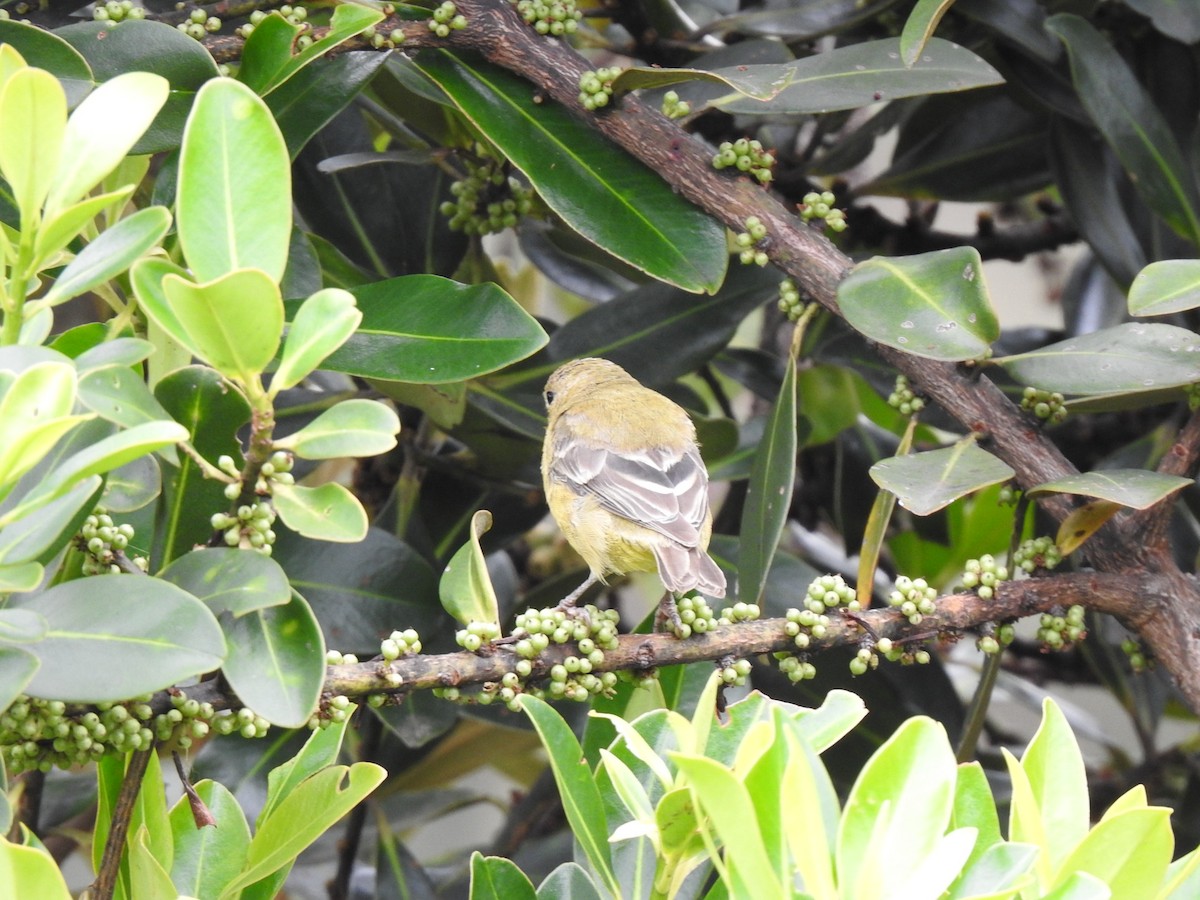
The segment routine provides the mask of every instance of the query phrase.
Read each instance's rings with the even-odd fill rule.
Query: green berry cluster
[[[890,662],[895,662],[905,665],[924,665],[929,663],[932,657],[928,650],[920,646],[914,648],[910,646],[897,647],[889,638],[880,638],[874,645],[873,652],[881,654]],[[861,647],[856,659],[864,659],[863,651]],[[851,669],[854,674],[863,674],[855,671],[855,663],[852,659]],[[877,665],[877,662],[867,662],[872,666]]]
[[[806,221],[817,219],[823,220],[827,228],[835,232],[843,232],[847,226],[844,211],[834,206],[836,199],[834,194],[828,190],[823,192],[809,192],[803,197],[800,209],[802,218]]]
[[[84,554],[81,570],[85,576],[105,574],[119,574],[124,571],[118,562],[119,555],[125,557],[143,572],[148,571],[149,561],[145,556],[129,556],[125,553],[135,535],[134,526],[127,524],[116,525],[113,519],[102,512],[98,511],[87,517],[81,527],[77,544]]]
[[[236,730],[246,737],[262,737],[270,724],[248,709],[217,712],[211,704],[191,699],[182,690],[173,690],[170,695],[171,708],[162,713],[155,713],[149,695],[120,703],[100,703],[93,709],[70,706],[62,701],[37,699],[21,695],[0,717],[0,746],[10,772],[34,770],[48,771],[53,767],[69,768],[91,762],[108,753],[126,753],[164,743],[184,749],[213,732],[226,735]]]
[[[1196,382],[1188,385],[1184,388],[1188,403],[1189,410],[1193,412],[1200,408],[1200,382]]]
[[[1149,662],[1139,641],[1133,637],[1129,637],[1122,641],[1121,648],[1126,655],[1130,663],[1132,670],[1136,673],[1141,673],[1147,670],[1149,666]]]
[[[920,624],[924,616],[934,612],[937,593],[923,578],[911,579],[900,574],[895,581],[894,588],[887,598],[889,605],[899,608],[903,615],[914,625]]]
[[[674,119],[682,118],[690,114],[691,108],[688,102],[680,100],[678,93],[672,90],[667,92],[663,95],[662,102],[662,112],[667,118]]]
[[[578,96],[579,102],[590,112],[607,106],[612,97],[613,91],[612,83],[621,74],[621,68],[616,66],[586,71],[579,77],[579,84],[580,92]]]
[[[488,622],[470,621],[465,629],[458,630],[455,635],[456,644],[471,652],[478,652],[484,644],[500,638],[500,629],[497,624]]]
[[[301,26],[306,33],[302,34],[297,40],[297,49],[304,49],[312,44],[312,38],[307,32],[311,31],[311,24],[307,22],[307,9],[302,6],[285,4],[274,11],[286,19],[291,24]],[[248,38],[259,24],[271,13],[261,10],[255,10],[250,14],[248,22],[242,25],[236,29],[236,34],[244,39]]]
[[[440,38],[447,38],[451,30],[463,30],[468,26],[468,19],[463,15],[458,13],[456,5],[452,0],[445,0],[432,12],[432,17],[427,23],[430,31]]]
[[[515,227],[520,217],[529,213],[533,206],[534,192],[508,173],[508,164],[482,145],[476,144],[475,159],[464,158],[466,173],[463,178],[451,184],[448,190],[457,200],[441,203],[440,212],[449,218],[449,227],[469,235],[484,235]]]
[[[189,15],[188,21],[179,23],[176,27],[179,31],[197,40],[203,40],[208,34],[218,32],[222,25],[221,18],[210,16],[202,9],[192,9]],[[114,5],[111,1],[108,6]]]
[[[372,26],[362,31],[361,36],[370,43],[373,48],[378,50],[393,49],[406,41],[406,33],[400,28],[392,29],[386,36],[380,33]]]
[[[998,625],[991,623],[985,623],[982,629],[983,633],[977,642],[978,648],[987,655],[994,655],[1000,653],[1003,648],[1011,644],[1015,638],[1015,626],[1011,623],[1002,623]]]
[[[1068,411],[1065,405],[1065,398],[1061,393],[1042,390],[1027,385],[1023,391],[1020,405],[1024,409],[1032,411],[1035,416],[1052,424],[1061,423],[1067,417]]]
[[[861,608],[855,590],[839,575],[827,574],[813,580],[807,588],[805,602],[806,609],[821,615],[827,610],[840,606],[855,612]]]
[[[354,710],[355,706],[346,695],[331,695],[329,696],[322,696],[317,709],[309,718],[305,726],[310,730],[322,730],[333,724],[344,722]]]
[[[1071,605],[1063,615],[1059,612],[1046,613],[1041,616],[1037,635],[1045,650],[1049,651],[1065,649],[1087,637],[1085,622],[1085,608],[1080,605]]]
[[[718,661],[717,668],[723,684],[727,686],[744,686],[752,669],[751,661],[744,659],[730,659]]]
[[[698,594],[694,594],[680,598],[676,602],[679,619],[679,624],[672,623],[672,631],[676,637],[682,640],[690,637],[694,634],[703,634],[716,629],[721,623],[705,599]]]
[[[907,377],[903,375],[897,375],[894,389],[887,399],[888,404],[899,411],[903,415],[913,415],[923,410],[925,403],[924,399],[916,394],[910,386]]]
[[[106,21],[118,23],[127,19],[144,19],[146,14],[145,9],[139,6],[135,6],[132,0],[110,0],[102,4],[98,3],[93,10],[93,19],[97,21]]]
[[[359,663],[360,661],[356,654],[350,653],[343,653],[333,649],[329,649],[326,654],[325,661],[327,666],[342,665],[350,665]]]
[[[604,663],[605,651],[618,647],[617,632],[618,614],[614,611],[601,611],[589,605],[573,614],[557,607],[538,610],[530,609],[517,616],[512,634],[512,648],[519,658],[512,671],[505,673],[499,682],[486,682],[480,691],[467,693],[455,688],[434,689],[435,695],[451,701],[488,705],[500,701],[513,711],[519,710],[517,696],[522,693],[553,699],[584,701],[597,694],[611,695],[620,676],[615,672],[594,673],[594,669]],[[535,659],[551,644],[561,644],[576,643],[576,653],[565,657],[534,683]],[[470,626],[463,638],[472,644]],[[495,628],[486,625],[485,630],[490,634]]]
[[[859,647],[855,656],[850,660],[849,667],[852,675],[857,677],[866,674],[868,670],[876,668],[879,663],[879,656],[873,643],[868,643]],[[887,645],[890,647],[890,640]]]
[[[210,522],[214,531],[222,531],[225,546],[256,550],[266,556],[271,555],[276,536],[273,527],[276,517],[275,511],[269,503],[257,502],[239,506],[235,514],[217,513],[211,517]]]
[[[1031,575],[1036,570],[1053,570],[1062,560],[1062,554],[1052,538],[1045,536],[1025,540],[1015,552],[1012,560],[1014,568]]]
[[[294,477],[291,473],[294,464],[294,460],[291,454],[283,451],[277,451],[260,467],[253,491],[260,496],[269,496],[275,484],[289,485],[294,484]],[[217,467],[235,480],[226,485],[224,492],[226,499],[234,502],[242,495],[243,489],[242,474],[233,458],[227,455],[223,455],[218,458]]]
[[[803,298],[795,281],[790,278],[784,278],[779,285],[779,296],[778,307],[788,318],[792,322],[798,322],[807,305]]]
[[[749,604],[739,601],[732,606],[723,608],[717,624],[721,625],[727,625],[756,620],[760,618],[761,612],[760,607],[756,604]]]
[[[769,261],[769,257],[763,250],[754,250],[754,245],[766,238],[768,233],[766,227],[757,216],[750,216],[745,221],[746,231],[736,234],[734,238],[735,245],[739,250],[739,260],[743,265],[754,264],[764,268]]]
[[[760,141],[743,138],[733,142],[722,142],[712,160],[713,167],[718,170],[733,168],[751,175],[762,184],[769,184],[773,177],[771,170],[775,163],[775,157],[764,149]]]
[[[418,654],[422,651],[422,644],[417,632],[410,628],[403,631],[393,631],[390,636],[381,642],[380,652],[382,657],[389,662],[396,660],[403,656]]]
[[[574,34],[583,15],[577,7],[575,0],[512,0],[525,23],[532,25],[539,34],[558,36]]]
[[[778,652],[773,654],[778,664],[780,671],[787,676],[793,684],[803,680],[810,680],[815,678],[817,673],[816,666],[805,657],[798,656],[785,652]]]
[[[997,584],[1010,579],[1010,574],[1007,567],[997,562],[992,554],[985,554],[979,558],[967,560],[961,580],[964,589],[975,590],[981,599],[990,600],[994,597],[994,589]]]

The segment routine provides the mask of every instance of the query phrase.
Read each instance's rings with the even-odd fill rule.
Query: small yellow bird
[[[571,546],[578,551],[591,570],[587,581],[560,602],[560,607],[571,607],[587,589],[607,575],[656,570],[668,591],[663,610],[673,612],[672,595],[694,589],[716,599],[726,595],[726,576],[706,552],[713,526],[707,491],[708,475],[698,449],[695,428],[684,409],[662,395],[645,387],[614,362],[589,357],[564,364],[549,377],[544,394],[549,416],[542,457],[543,483],[550,511]]]

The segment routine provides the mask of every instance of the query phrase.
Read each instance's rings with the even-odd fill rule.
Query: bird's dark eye
[[[546,391],[544,394],[544,399],[547,406],[551,405],[553,401],[555,396],[554,392],[550,391]]]

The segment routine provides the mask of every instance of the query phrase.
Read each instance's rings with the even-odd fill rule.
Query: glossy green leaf
[[[909,880],[943,839],[952,814],[956,773],[954,755],[943,726],[925,716],[908,719],[873,755],[861,771],[848,797],[839,831],[836,868],[839,874],[839,888],[844,896],[879,896],[883,885],[895,885],[899,891],[909,886]]]
[[[400,429],[400,421],[394,410],[378,401],[359,398],[342,401],[326,410],[302,429],[275,441],[275,448],[294,451],[300,457],[310,459],[326,459],[342,457],[368,457],[387,452],[397,445],[396,436]]]
[[[0,650],[0,701],[6,709],[23,693],[40,665],[38,657],[29,650],[11,646],[2,646]]]
[[[194,820],[188,798],[182,796],[171,808],[169,818],[174,845],[171,878],[180,895],[198,897],[216,897],[221,889],[238,874],[243,867],[251,837],[245,815],[233,794],[218,782],[205,779],[192,786],[219,826],[198,828]]]
[[[797,366],[790,356],[780,392],[767,424],[753,464],[741,523],[738,565],[738,601],[756,605],[761,602],[771,564],[786,522],[791,503],[796,471],[797,435]]]
[[[916,63],[927,43],[932,36],[942,18],[955,0],[918,0],[906,21],[900,37],[901,58],[908,67]]]
[[[1200,198],[1193,172],[1160,110],[1121,56],[1088,21],[1076,15],[1065,13],[1049,17],[1045,27],[1063,42],[1069,54],[1073,81],[1084,107],[1130,175],[1134,185],[1148,205],[1176,231],[1196,244],[1200,244]]]
[[[367,285],[352,290],[362,314],[361,325],[348,341],[326,359],[323,367],[365,377],[424,384],[443,384],[478,377],[505,367],[536,352],[548,341],[543,329],[512,297],[494,284],[466,285],[435,276],[413,275]]]
[[[13,897],[36,897],[40,900],[69,900],[72,896],[60,868],[51,855],[43,848],[17,844],[4,839],[0,843],[0,896]]]
[[[90,410],[108,420],[125,427],[156,421],[170,421],[171,417],[150,391],[143,378],[126,365],[120,363],[93,369],[78,379],[79,401]],[[161,450],[163,457],[174,464],[178,464],[178,454],[172,445]]]
[[[724,277],[727,258],[722,226],[678,196],[653,171],[624,154],[613,152],[610,144],[593,129],[553,102],[535,103],[527,82],[494,66],[436,51],[421,56],[414,64],[449,94],[462,111],[527,177],[546,203],[576,231],[617,257],[652,276],[692,292],[715,292]]]
[[[1020,888],[1031,883],[1031,871],[1037,858],[1038,848],[1028,844],[1001,842],[993,845],[976,858],[969,861],[963,866],[962,876],[955,884],[947,896],[947,900],[1011,900],[1019,896]]]
[[[143,455],[187,439],[187,430],[175,422],[150,422],[132,427],[111,435],[72,455],[50,473],[33,500],[43,502],[59,497],[81,481],[95,474],[103,474]]]
[[[279,21],[288,26],[289,32],[285,42],[278,36],[268,52],[254,55],[254,67],[248,72],[239,72],[239,78],[260,95],[265,95],[283,84],[306,66],[335,47],[383,20],[383,11],[356,4],[341,4],[336,6],[328,30],[309,46],[293,50],[293,40],[299,29],[292,26],[279,16]],[[269,16],[259,25],[268,25],[268,30],[283,33],[283,29],[270,24],[274,17]],[[246,43],[247,57],[259,30],[258,26]],[[281,45],[286,53],[277,52]]]
[[[47,216],[35,237],[34,256],[40,265],[55,259],[58,254],[100,215],[115,205],[125,202],[133,194],[134,186],[129,185],[115,191],[87,197],[78,203]]]
[[[200,601],[178,588],[156,578],[127,575],[108,575],[66,582],[36,595],[16,598],[12,605],[40,613],[49,625],[45,638],[35,646],[42,665],[27,689],[31,695],[73,702],[116,701],[154,691],[220,667],[225,654],[225,642],[215,619]],[[79,679],[79,670],[105,673],[103,678]]]
[[[1003,367],[1018,382],[1039,388],[1069,394],[1091,395],[1136,392],[1186,385],[1200,380],[1200,335],[1176,326],[1157,323],[1126,323],[1115,327],[1069,339],[1026,353],[995,359],[995,363]]]
[[[747,788],[732,771],[710,759],[672,753],[670,757],[681,772],[708,815],[708,827],[715,831],[726,851],[726,864],[729,869],[729,889],[731,896],[748,897],[783,897],[785,891],[770,863],[753,803]]]
[[[56,77],[62,85],[67,97],[68,106],[73,108],[93,90],[95,85],[90,67],[84,58],[67,42],[61,37],[42,28],[10,18],[0,21],[0,44],[5,44],[15,49],[29,66],[46,70]]]
[[[350,766],[330,766],[302,782],[259,827],[250,844],[244,869],[238,877],[226,885],[220,897],[224,900],[238,896],[241,889],[262,879],[291,863],[297,855],[354,808],[386,779],[387,771],[374,763],[360,762]]]
[[[848,322],[861,333],[884,344],[922,357],[951,361],[981,358],[999,335],[999,325],[987,293],[980,256],[971,246],[896,258],[875,257],[857,265],[838,287],[838,302]]]
[[[57,29],[55,33],[68,42],[85,58],[98,82],[104,82],[135,71],[156,73],[170,82],[170,92],[162,110],[131,152],[144,154],[173,149],[179,146],[183,128],[197,91],[203,84],[219,75],[216,63],[203,45],[170,25],[158,21],[128,19],[115,28],[111,22],[85,22]]]
[[[169,229],[171,222],[170,214],[164,207],[148,207],[126,217],[91,242],[65,267],[40,303],[51,306],[63,303],[90,290],[123,272],[145,253],[159,244]]]
[[[559,714],[545,702],[528,694],[520,694],[517,699],[536,730],[548,755],[565,813],[575,838],[589,862],[609,891],[618,892],[617,879],[613,869],[603,802],[575,735]]]
[[[127,850],[129,867],[131,896],[156,897],[168,897],[176,890],[167,871],[154,851],[150,849],[150,833],[146,825],[141,825],[130,839]]]
[[[216,617],[228,611],[236,618],[256,610],[288,603],[292,596],[287,576],[277,561],[260,553],[233,548],[199,548],[174,560],[159,573],[159,577],[185,590],[203,602]]]
[[[143,509],[159,497],[162,492],[163,475],[158,459],[152,455],[143,455],[109,472],[104,480],[103,491],[100,505],[111,514],[123,515]],[[176,450],[173,446],[158,451],[165,458]],[[139,541],[138,551],[145,549],[143,542]]]
[[[346,731],[350,723],[349,717],[358,707],[351,705],[347,710],[347,718],[337,722],[330,722],[328,727],[310,732],[299,751],[270,771],[268,775],[266,800],[257,816],[257,824],[261,825],[274,814],[281,803],[304,781],[327,767],[336,763],[341,753]]]
[[[66,348],[62,351],[75,358],[75,366],[81,375],[100,368],[116,365],[134,367],[143,362],[154,352],[154,345],[149,341],[140,338],[128,337],[119,337],[115,339],[107,339],[107,328],[101,323],[91,323],[100,326],[96,331],[84,331],[91,326],[80,326],[65,334],[78,334],[82,342],[74,352]]]
[[[357,309],[355,297],[348,292],[337,288],[320,290],[302,302],[287,332],[280,363],[272,377],[271,394],[294,386],[318,367],[333,352],[343,345],[363,320],[362,313]]]
[[[44,563],[66,545],[95,504],[102,488],[102,480],[98,474],[85,479],[60,497],[47,503],[0,531],[0,562],[7,564],[36,560]]]
[[[1167,37],[1184,44],[1193,45],[1200,41],[1200,20],[1194,15],[1195,11],[1188,0],[1124,0],[1124,5],[1148,17],[1156,30]]]
[[[1056,870],[1072,852],[1088,832],[1090,813],[1086,773],[1081,752],[1064,714],[1052,700],[1047,698],[1043,703],[1041,724],[1022,756],[1021,763],[1040,813],[1046,836],[1046,848],[1051,866]]]
[[[902,506],[918,515],[929,515],[960,498],[992,485],[1012,479],[1014,472],[1011,467],[993,455],[975,446],[974,441],[962,441],[952,447],[880,460],[871,467],[870,474],[875,483],[894,494]]]
[[[40,563],[32,561],[0,565],[0,593],[24,592],[35,590],[43,580],[45,573],[44,567]]]
[[[974,827],[978,835],[974,852],[967,864],[979,859],[989,848],[1001,844],[1003,840],[996,803],[982,766],[976,761],[959,764],[956,784],[952,824],[954,828]]]
[[[469,540],[455,554],[443,572],[439,585],[439,594],[443,607],[457,620],[465,626],[473,621],[495,624],[499,628],[499,606],[489,574],[485,557],[479,542],[482,535],[492,528],[492,514],[486,510],[479,510],[472,516]]]
[[[290,728],[302,727],[316,708],[325,677],[325,645],[319,626],[307,602],[294,593],[287,604],[260,607],[223,624],[228,652],[222,667],[222,673],[238,696],[245,704],[274,724]]]
[[[1088,873],[1102,880],[1111,890],[1112,896],[1134,900],[1151,900],[1157,896],[1173,852],[1174,840],[1170,823],[1171,810],[1164,806],[1142,809],[1131,809],[1102,821],[1092,829],[1067,858],[1062,866],[1060,884],[1076,872]]]
[[[602,895],[589,873],[575,862],[565,862],[554,869],[538,887],[536,900],[557,900],[568,897],[572,900],[602,900]]]
[[[358,500],[344,485],[331,482],[315,487],[296,485],[276,485],[272,494],[275,507],[281,520],[291,529],[304,536],[337,543],[357,542],[365,536],[368,526],[367,514]]]
[[[116,168],[147,130],[167,100],[169,85],[165,79],[149,72],[129,71],[101,84],[72,112],[65,131],[62,156],[46,201],[47,213],[64,209],[78,202]]]
[[[1156,261],[1142,270],[1133,280],[1129,293],[1129,310],[1132,315],[1141,316],[1161,315],[1189,310],[1200,306],[1200,260],[1181,260]]]
[[[774,98],[766,101],[756,101],[733,93],[709,103],[732,114],[762,115],[808,114],[860,108],[882,101],[929,94],[960,91],[1001,83],[1003,79],[995,69],[975,54],[949,41],[933,38],[925,45],[918,61],[909,67],[901,57],[900,39],[886,39],[855,44],[805,58],[787,66],[793,72],[789,85]]]
[[[536,900],[537,894],[532,883],[516,864],[507,858],[495,856],[486,857],[478,851],[471,854],[469,896],[470,900],[530,900]]]
[[[264,102],[246,86],[230,79],[213,79],[200,90],[183,136],[179,165],[176,205],[179,238],[191,270],[199,281],[208,282],[242,269],[260,269],[273,283],[281,280],[286,266],[292,221],[290,162],[283,137]]]
[[[273,360],[281,339],[284,322],[284,309],[277,284],[260,269],[241,269],[204,284],[195,284],[175,274],[167,274],[162,281],[162,297],[155,293],[139,293],[139,299],[147,314],[176,340],[227,377],[249,382],[258,377]]]
[[[86,417],[70,415],[76,397],[76,381],[73,368],[64,362],[48,361],[35,364],[21,372],[4,388],[0,403],[0,420],[5,423],[6,440],[0,448],[0,484],[11,484],[40,461],[57,441]]]
[[[1103,499],[1133,509],[1147,509],[1192,483],[1191,479],[1147,470],[1135,469],[1108,469],[1064,477],[1029,488],[1028,494],[1051,493],[1066,493]]]
[[[0,119],[5,123],[0,132],[0,171],[12,192],[24,226],[31,227],[37,222],[44,199],[52,185],[62,150],[67,117],[66,98],[62,88],[53,76],[42,70],[28,68],[16,71],[0,88]]]

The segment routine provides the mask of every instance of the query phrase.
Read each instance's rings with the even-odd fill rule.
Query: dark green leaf
[[[1119,192],[1113,157],[1094,132],[1064,117],[1055,117],[1049,132],[1049,154],[1056,182],[1075,225],[1105,268],[1119,285],[1127,286],[1146,263],[1145,254],[1132,225],[1127,204]]]
[[[109,22],[86,22],[58,29],[55,33],[73,46],[89,63],[97,81],[106,81],[128,71],[149,71],[163,76],[170,82],[171,92],[163,110],[132,152],[142,154],[173,149],[179,145],[185,121],[197,91],[204,82],[219,75],[215,61],[199,42],[181,33],[172,26],[148,20],[127,20],[115,26]]]
[[[259,25],[246,43],[247,51],[261,27],[271,32],[271,41],[265,53],[255,53],[255,65],[250,73],[239,73],[239,78],[259,94],[266,94],[283,84],[328,51],[383,19],[384,15],[381,11],[357,4],[341,4],[336,6],[328,28],[312,43],[305,47],[297,47],[293,53],[293,40],[301,29],[292,25],[280,16],[269,16]],[[275,25],[276,19],[282,26]]]
[[[291,589],[286,575],[278,562],[258,552],[232,548],[199,548],[174,560],[158,575],[163,579],[187,591],[206,604],[215,617],[227,611],[237,618],[255,610],[289,603],[291,597]]]
[[[792,41],[808,41],[828,33],[840,31],[873,18],[897,2],[894,0],[822,0],[797,5],[791,4],[761,11],[729,16],[709,26],[709,30],[719,33],[737,32],[751,34],[777,36]]]
[[[1200,197],[1193,172],[1155,102],[1138,81],[1126,63],[1089,22],[1075,15],[1060,14],[1048,18],[1046,28],[1063,41],[1069,53],[1073,80],[1085,108],[1130,175],[1135,186],[1149,205],[1177,232],[1196,244],[1200,244]]]
[[[1146,509],[1192,483],[1191,479],[1140,469],[1110,469],[1064,477],[1029,488],[1028,494],[1055,493],[1065,493],[1097,498],[1135,509]]]
[[[110,513],[124,514],[141,510],[160,496],[162,491],[162,470],[155,455],[143,455],[110,472],[104,480],[104,489],[99,504]],[[144,547],[138,546],[137,551],[143,551]]]
[[[12,605],[40,613],[48,623],[47,636],[34,647],[43,664],[27,690],[31,695],[73,702],[115,701],[148,693],[220,667],[225,654],[225,642],[215,619],[200,601],[178,588],[156,578],[128,575],[104,575],[67,582],[37,594],[16,598]],[[95,672],[95,677],[80,679],[78,671]]]
[[[1200,380],[1200,335],[1176,326],[1156,323],[1128,323],[1067,340],[1033,351],[995,360],[1017,381],[1041,389],[1070,394],[1092,395],[1140,392],[1190,384]]]
[[[11,19],[1,19],[0,24],[0,43],[8,44],[17,50],[28,65],[48,71],[60,81],[67,96],[68,106],[73,108],[96,86],[91,69],[87,62],[71,44],[54,34],[36,26]]]
[[[790,84],[794,71],[790,65],[755,65],[708,70],[684,68],[633,67],[622,70],[612,82],[614,94],[641,89],[662,87],[692,81],[708,82],[732,89],[743,95],[759,100],[769,100]]]
[[[205,779],[194,784],[195,791],[220,826],[197,828],[188,797],[181,797],[170,810],[171,833],[175,841],[171,877],[176,889],[185,896],[208,897],[219,896],[223,887],[235,877],[243,866],[251,837],[245,814],[233,794],[220,783]]]
[[[236,436],[239,429],[250,420],[250,408],[242,394],[234,389],[213,369],[203,366],[190,366],[172,372],[156,385],[155,397],[174,418],[188,429],[192,445],[207,460],[213,463],[222,455],[228,455],[241,465],[241,448]],[[224,482],[206,478],[189,456],[182,456],[180,467],[168,469],[164,512],[159,524],[152,565],[160,566],[189,551],[194,545],[207,543],[213,532],[207,515],[196,515],[196,510],[221,510],[227,508],[229,502],[224,496]]]
[[[272,556],[285,568],[293,587],[308,599],[330,644],[346,652],[378,652],[379,639],[399,627],[412,627],[426,635],[446,621],[438,600],[438,579],[431,566],[409,546],[386,531],[373,527],[362,542],[351,545],[338,545],[309,540],[285,531],[279,535]]]
[[[920,102],[912,114],[905,119],[890,167],[855,191],[862,196],[876,194],[967,201],[997,201],[1017,198],[1046,185],[1050,181],[1045,148],[1046,115],[1019,105],[1004,89],[985,89],[971,94],[935,96]]]
[[[1200,42],[1200,20],[1189,0],[1124,0],[1124,4],[1149,18],[1157,31],[1174,41],[1190,45]]]
[[[303,598],[295,593],[285,605],[260,608],[224,623],[228,654],[221,671],[242,702],[276,725],[293,728],[303,726],[316,707],[325,676],[325,646],[319,626],[311,609]]]
[[[919,356],[954,361],[984,357],[991,343],[999,337],[999,325],[987,295],[980,256],[971,246],[910,256],[894,258],[876,257],[859,264],[838,286],[838,302],[848,322],[859,332],[881,343]]]
[[[507,858],[495,856],[486,857],[476,850],[471,857],[471,869],[470,896],[471,900],[536,900],[537,896],[532,883],[516,864]]]
[[[1161,315],[1189,310],[1200,306],[1200,260],[1164,260],[1150,264],[1135,276],[1129,292],[1129,310],[1132,315],[1141,316]]]
[[[547,204],[576,230],[612,254],[655,277],[693,292],[714,292],[723,280],[727,259],[724,232],[718,223],[686,202],[648,168],[624,154],[614,153],[611,145],[595,131],[553,102],[536,103],[528,83],[497,67],[438,51],[423,54],[415,65],[444,89],[460,108],[527,177]]]
[[[960,91],[1001,83],[1004,79],[986,62],[965,48],[935,37],[926,46],[918,62],[908,68],[901,59],[899,39],[871,41],[840,48],[803,59],[791,65],[794,71],[789,86],[769,101],[756,101],[735,93],[715,100],[710,104],[731,113],[753,115],[789,115],[861,108],[880,101],[930,94]]]
[[[274,89],[264,98],[285,138],[290,156],[294,159],[308,141],[344,108],[348,105],[387,60],[387,54],[376,51],[359,51],[342,53],[315,61]]]
[[[545,331],[508,294],[494,284],[466,285],[435,276],[416,275],[397,278],[352,289],[364,319],[355,334],[323,362],[326,369],[385,380],[429,384],[459,382],[495,371],[532,354],[546,343]],[[292,316],[298,304],[286,304]]]
[[[1008,465],[968,440],[948,448],[881,460],[870,468],[870,475],[880,487],[893,493],[901,505],[918,515],[929,515],[958,499],[988,486],[1009,480],[1015,474]]]
[[[778,398],[767,425],[752,468],[741,525],[738,564],[738,601],[756,605],[762,600],[771,564],[788,516],[795,481],[797,444],[796,365],[790,360]]]

